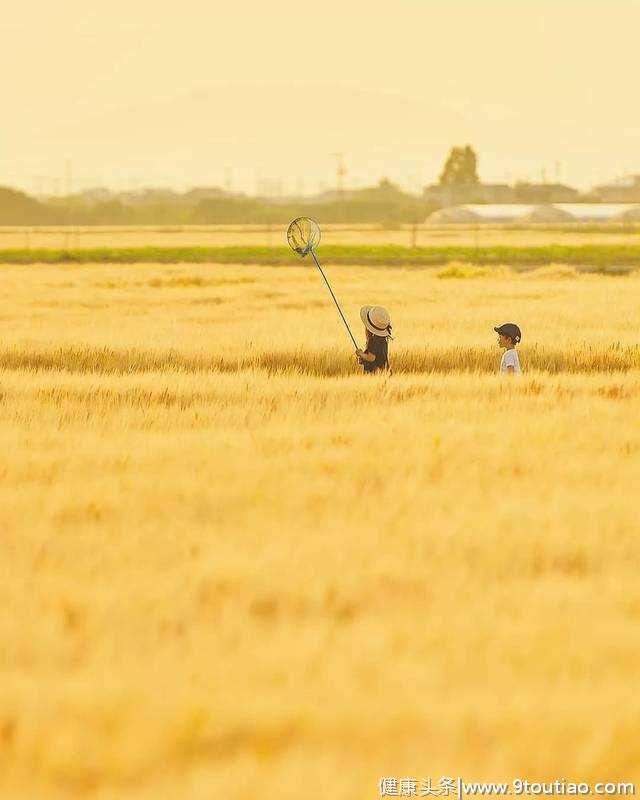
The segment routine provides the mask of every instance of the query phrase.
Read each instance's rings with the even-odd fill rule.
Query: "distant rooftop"
[[[533,212],[536,206],[531,204],[523,204],[513,203],[511,204],[466,204],[461,207],[478,216],[478,217],[496,219],[504,218],[505,220],[512,219],[530,214]]]
[[[602,221],[613,220],[629,211],[638,207],[638,204],[630,203],[561,203],[553,205],[557,208],[577,219],[601,220]]]
[[[640,203],[584,203],[525,204],[517,203],[493,204],[461,204],[440,209],[429,216],[427,221],[431,223],[462,223],[541,222],[588,222],[627,221],[640,219]]]

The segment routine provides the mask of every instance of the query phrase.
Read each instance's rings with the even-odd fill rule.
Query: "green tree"
[[[57,224],[56,214],[52,209],[32,198],[23,192],[6,187],[0,187],[0,225],[36,225]]]
[[[440,185],[451,186],[475,185],[479,183],[479,179],[477,171],[477,154],[469,144],[463,147],[453,147],[450,152],[439,178]]]

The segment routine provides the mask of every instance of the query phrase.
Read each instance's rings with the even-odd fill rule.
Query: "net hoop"
[[[287,241],[292,250],[297,253],[300,257],[304,257],[314,250],[319,244],[321,237],[321,233],[319,225],[314,219],[307,217],[298,217],[289,224],[287,231]]]

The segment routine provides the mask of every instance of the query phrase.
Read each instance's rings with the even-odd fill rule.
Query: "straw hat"
[[[367,330],[373,334],[385,338],[391,338],[391,321],[389,313],[384,307],[376,306],[363,306],[360,311],[360,317]]]

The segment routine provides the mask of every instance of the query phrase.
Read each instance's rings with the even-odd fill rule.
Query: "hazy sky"
[[[479,150],[482,179],[540,178],[542,168],[554,180],[558,162],[563,180],[585,186],[628,170],[640,172],[640,106],[638,99],[640,0],[401,0],[372,2],[325,0],[320,3],[194,0],[165,4],[150,0],[17,0],[2,11],[0,62],[3,78],[0,181],[33,190],[38,184],[48,192],[70,156],[77,187],[98,183],[119,187],[156,183],[187,185],[229,182],[252,192],[259,180],[283,180],[286,191],[297,187],[310,191],[334,181],[336,151],[346,152],[347,183],[360,185],[386,175],[410,187],[435,179],[450,144],[471,142]]]

